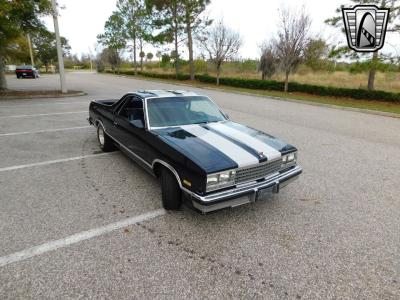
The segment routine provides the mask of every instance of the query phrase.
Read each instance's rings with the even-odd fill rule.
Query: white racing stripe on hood
[[[281,157],[281,153],[279,151],[265,143],[254,137],[241,131],[228,126],[222,123],[211,123],[207,125],[213,129],[227,136],[244,144],[253,149],[259,153],[262,152],[268,160],[273,160]]]
[[[211,131],[204,128],[199,125],[186,125],[180,127],[186,131],[209,144],[223,153],[238,164],[239,167],[244,167],[256,164],[260,163],[259,162],[258,158],[239,146],[225,138]]]

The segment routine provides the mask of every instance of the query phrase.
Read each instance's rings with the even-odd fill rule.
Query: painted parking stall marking
[[[87,101],[73,101],[69,102],[57,102],[39,103],[24,104],[6,105],[0,105],[0,108],[15,108],[24,107],[39,106],[58,105],[65,105],[84,104],[88,104],[91,102]]]
[[[147,213],[107,225],[78,233],[61,239],[52,241],[8,255],[0,257],[0,268],[10,264],[25,260],[30,258],[74,244],[96,237],[100,236],[125,227],[141,222],[149,220],[166,214],[166,212],[163,208],[158,210],[152,211]]]
[[[20,132],[4,133],[0,134],[0,137],[9,136],[13,136],[31,134],[35,134],[51,132],[55,132],[72,130],[76,130],[89,128],[92,126],[80,126],[78,127],[61,128],[55,129],[42,130],[34,131]]]
[[[0,172],[12,171],[22,169],[34,167],[50,165],[60,163],[73,161],[83,159],[98,157],[115,154],[115,153],[119,153],[117,152],[110,152],[112,153],[108,153],[92,154],[86,155],[68,158],[55,160],[41,162],[28,164],[12,166],[8,167],[0,168]]]
[[[29,114],[20,115],[2,116],[1,115],[0,119],[11,118],[17,118],[34,117],[46,116],[59,115],[77,114],[84,113],[88,113],[87,109],[86,111],[65,112],[56,113],[38,114],[33,114],[29,115]]]

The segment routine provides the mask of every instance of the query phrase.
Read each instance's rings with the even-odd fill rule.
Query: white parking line
[[[137,223],[152,219],[166,214],[166,210],[160,209],[127,219],[101,227],[82,232],[66,237],[62,239],[52,241],[8,255],[0,257],[0,267],[3,267],[9,264],[25,260],[29,258],[43,254],[47,252],[66,247],[73,244],[96,237],[102,235],[106,234],[111,232]]]
[[[71,130],[75,130],[89,128],[92,126],[81,126],[79,127],[60,128],[56,129],[40,130],[36,131],[18,132],[8,133],[4,133],[0,134],[0,137],[5,136],[13,136],[20,135],[33,134],[51,132],[66,131]]]
[[[48,105],[62,105],[81,104],[88,104],[91,102],[89,101],[76,101],[74,102],[57,102],[39,103],[25,104],[7,105],[0,105],[0,108],[13,108],[26,107]]]
[[[86,110],[84,111],[66,112],[58,113],[54,113],[40,114],[22,115],[18,115],[4,116],[0,116],[0,119],[9,118],[21,118],[30,117],[45,116],[58,115],[71,114],[88,113],[88,111]]]
[[[1,168],[0,167],[0,172],[12,171],[15,170],[40,166],[44,166],[59,163],[73,161],[83,159],[108,155],[115,153],[119,153],[117,152],[112,152],[108,153],[92,154],[87,155],[74,157],[62,159],[47,161],[29,164],[19,165]]]

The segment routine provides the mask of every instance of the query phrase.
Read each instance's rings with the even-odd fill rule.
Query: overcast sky
[[[312,30],[314,34],[322,36],[331,44],[335,44],[346,41],[344,35],[337,30],[324,24],[324,20],[335,15],[335,9],[342,4],[349,4],[348,0],[331,0],[327,1],[315,0],[248,0],[244,1],[224,0],[211,0],[211,4],[207,10],[207,14],[214,19],[224,18],[224,22],[242,34],[243,44],[239,55],[244,58],[255,58],[259,56],[259,46],[262,42],[275,34],[277,29],[278,15],[278,9],[282,7],[297,8],[304,6],[312,18]],[[90,48],[94,51],[97,35],[103,31],[105,22],[115,8],[116,0],[58,0],[59,4],[65,8],[61,10],[59,19],[61,35],[67,38],[72,48],[72,53],[88,53]],[[400,35],[387,35],[384,52],[400,53]],[[47,18],[46,23],[52,31],[53,25],[51,19]],[[147,46],[146,51],[155,51],[151,46]]]

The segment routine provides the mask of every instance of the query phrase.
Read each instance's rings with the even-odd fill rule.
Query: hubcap
[[[104,132],[102,127],[99,127],[98,133],[98,137],[100,145],[103,146],[104,146]]]

